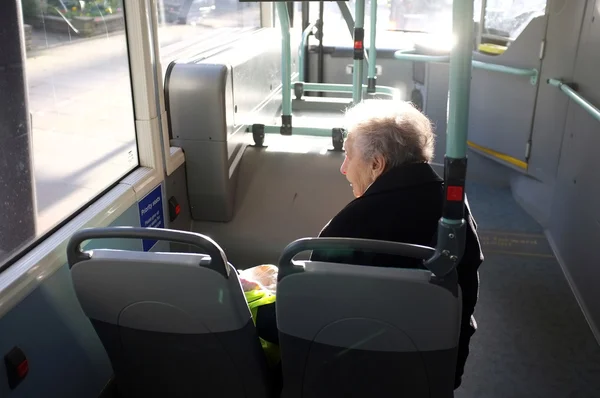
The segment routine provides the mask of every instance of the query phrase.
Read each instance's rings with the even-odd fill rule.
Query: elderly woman
[[[319,237],[341,237],[383,240],[431,246],[435,244],[438,222],[442,214],[443,196],[443,181],[430,165],[433,155],[435,138],[430,121],[410,103],[386,101],[366,101],[349,110],[346,116],[348,136],[345,145],[346,156],[340,170],[351,185],[355,199],[339,212],[321,231]],[[476,224],[465,201],[465,215],[468,225],[465,253],[457,269],[463,296],[463,308],[455,386],[459,387],[469,351],[469,342],[477,327],[473,315],[478,295],[478,268],[484,259],[476,232]],[[401,264],[408,268],[423,268],[422,262],[404,257],[401,261],[395,256],[359,251],[321,251],[312,252],[311,261],[346,263],[360,265],[395,266]],[[275,343],[277,339],[274,329],[274,305],[265,309],[262,321],[259,314],[257,327],[262,337]]]

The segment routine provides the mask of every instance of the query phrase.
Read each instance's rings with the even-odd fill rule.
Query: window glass
[[[255,2],[240,2],[236,0],[157,0],[159,27],[158,38],[159,36],[162,69],[164,74],[169,63],[176,59],[190,57],[231,40],[249,30],[260,27],[260,4]]]
[[[452,0],[379,0],[377,6],[377,30],[381,32],[400,31],[429,33],[443,35],[452,34]],[[533,18],[545,13],[546,0],[487,0],[485,25],[487,33],[514,39],[521,33]],[[346,25],[337,2],[324,2],[325,36],[345,39],[348,34]],[[365,30],[368,31],[370,26],[371,4],[370,0],[365,0]],[[319,3],[310,3],[310,21],[316,21],[319,17]],[[474,0],[474,21],[480,21],[481,0]],[[346,2],[354,18],[355,0],[351,0]],[[379,36],[385,40],[389,34]],[[364,40],[368,41],[368,33]]]
[[[437,33],[447,30],[451,31],[452,0],[379,0],[377,4],[377,31],[404,31]],[[334,35],[342,29],[348,35],[346,24],[336,2],[326,2],[324,6],[325,34]],[[369,30],[371,11],[371,1],[365,0],[365,30]],[[316,21],[319,16],[319,8],[317,3],[310,8],[310,21]],[[354,18],[355,1],[351,0],[346,2]]]
[[[514,40],[526,27],[533,18],[544,15],[546,6],[546,0],[488,0],[486,7],[485,29],[486,33],[507,37]]]
[[[63,0],[22,0],[26,54],[26,80],[31,127],[29,141],[31,152],[27,146],[26,134],[14,134],[19,125],[26,122],[26,112],[19,122],[6,112],[0,112],[0,123],[4,124],[4,137],[0,137],[0,176],[2,194],[0,234],[0,266],[12,256],[75,213],[137,166],[138,161],[127,46],[125,33],[122,0],[83,1]],[[11,86],[11,91],[0,95],[8,95],[17,103],[23,103],[23,92],[16,84]],[[19,176],[12,174],[15,163],[18,167]],[[18,42],[14,41],[3,45],[18,46]]]

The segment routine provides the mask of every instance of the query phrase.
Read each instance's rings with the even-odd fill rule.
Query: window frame
[[[137,148],[139,162],[137,167],[92,201],[83,206],[83,209],[68,218],[63,225],[40,237],[27,248],[17,255],[17,260],[2,267],[0,274],[0,317],[2,317],[58,270],[67,263],[66,246],[73,233],[83,228],[108,226],[129,208],[142,198],[165,179],[165,155],[167,151],[163,151],[161,126],[166,118],[161,118],[158,111],[157,102],[161,94],[155,84],[154,73],[159,53],[153,44],[150,20],[153,0],[124,0],[125,35],[127,42]],[[183,164],[183,152],[169,148],[168,152],[172,167]]]

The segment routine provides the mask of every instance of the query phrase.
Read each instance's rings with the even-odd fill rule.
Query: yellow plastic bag
[[[248,292],[254,290],[262,290],[267,291],[272,294],[276,294],[276,290],[278,269],[275,265],[265,264],[240,271],[239,276],[244,292]]]
[[[276,299],[277,267],[272,265],[262,265],[241,271],[240,270],[239,277],[245,297],[249,307],[254,324],[256,325],[256,317],[260,306],[274,303]],[[272,366],[278,363],[280,356],[279,347],[261,338],[259,339],[267,357],[268,362]]]

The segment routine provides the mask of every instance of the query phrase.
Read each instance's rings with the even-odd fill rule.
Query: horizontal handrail
[[[394,52],[394,58],[398,60],[402,60],[415,62],[438,63],[449,63],[450,59],[450,55],[434,55],[416,54],[414,50],[402,50]]]
[[[572,100],[579,105],[585,110],[594,118],[600,122],[600,110],[584,98],[575,90],[567,84],[557,79],[548,79],[547,82],[549,84],[560,89],[564,93]]]
[[[332,128],[304,127],[299,127],[293,126],[291,129],[293,135],[309,136],[318,137],[332,137]],[[281,130],[281,126],[275,125],[264,125],[264,134],[280,134]]]
[[[314,83],[300,82],[297,84],[302,84],[303,91],[310,92],[345,93],[352,93],[354,87],[350,84],[340,84],[318,83]],[[392,97],[399,98],[400,94],[399,90],[393,87],[385,86],[376,86],[376,94],[388,95]],[[363,90],[367,90],[368,86],[363,83]]]
[[[472,63],[473,67],[480,69],[497,72],[513,75],[520,76],[526,76],[530,77],[531,84],[536,86],[539,73],[537,69],[518,68],[502,65],[473,60]]]
[[[473,60],[471,65],[475,68],[502,73],[520,76],[526,76],[530,77],[530,82],[532,85],[536,85],[538,80],[539,72],[536,68],[519,68],[496,64],[481,61]],[[402,50],[394,52],[394,59],[416,62],[441,63],[449,63],[450,59],[450,55],[433,55],[415,54],[413,50]]]
[[[76,263],[88,260],[92,257],[89,252],[85,253],[81,251],[81,244],[85,241],[99,239],[145,239],[167,241],[192,245],[200,249],[211,258],[210,264],[214,266],[214,269],[228,279],[230,272],[230,267],[225,254],[221,247],[213,240],[209,237],[198,233],[160,228],[122,227],[107,227],[105,228],[89,228],[80,230],[74,233],[68,243],[67,248],[67,258],[70,266],[73,267]]]

